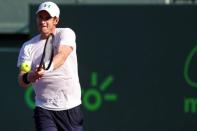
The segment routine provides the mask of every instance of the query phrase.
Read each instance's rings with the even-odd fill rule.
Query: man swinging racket
[[[21,48],[19,53],[17,65],[20,69],[18,77],[18,81],[20,86],[25,87],[32,85],[35,92],[35,102],[36,106],[34,110],[34,116],[36,131],[83,131],[83,115],[81,109],[81,88],[78,75],[78,70],[76,48],[76,38],[75,33],[72,29],[68,28],[58,28],[56,27],[59,21],[60,11],[59,7],[53,2],[48,1],[40,4],[36,13],[36,20],[39,33],[35,36],[29,40],[24,43]],[[24,70],[24,65],[29,66],[32,70]]]

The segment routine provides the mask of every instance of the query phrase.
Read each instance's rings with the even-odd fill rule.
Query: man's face
[[[40,11],[37,15],[37,22],[38,30],[39,30],[41,34],[46,36],[51,33],[53,33],[55,29],[59,19],[55,17],[51,17],[47,11]]]

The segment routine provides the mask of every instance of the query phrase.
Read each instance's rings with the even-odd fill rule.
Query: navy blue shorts
[[[34,116],[36,131],[83,131],[83,115],[81,109],[81,105],[76,107],[75,107],[71,109],[62,111],[53,111],[44,109],[40,107],[36,107],[34,110]]]

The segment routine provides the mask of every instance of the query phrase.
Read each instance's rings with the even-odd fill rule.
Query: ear
[[[57,17],[55,17],[54,21],[54,25],[57,25],[59,22],[59,18]]]

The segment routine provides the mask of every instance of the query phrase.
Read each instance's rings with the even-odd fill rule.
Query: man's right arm
[[[27,87],[32,83],[36,82],[38,80],[43,76],[44,72],[44,70],[42,69],[38,71],[32,71],[28,72],[20,71],[18,75],[18,82],[21,87]]]
[[[26,72],[22,71],[20,71],[18,75],[18,82],[21,87],[28,87],[31,83],[28,84],[24,82],[23,78],[24,80],[23,76],[24,78],[24,76]]]

